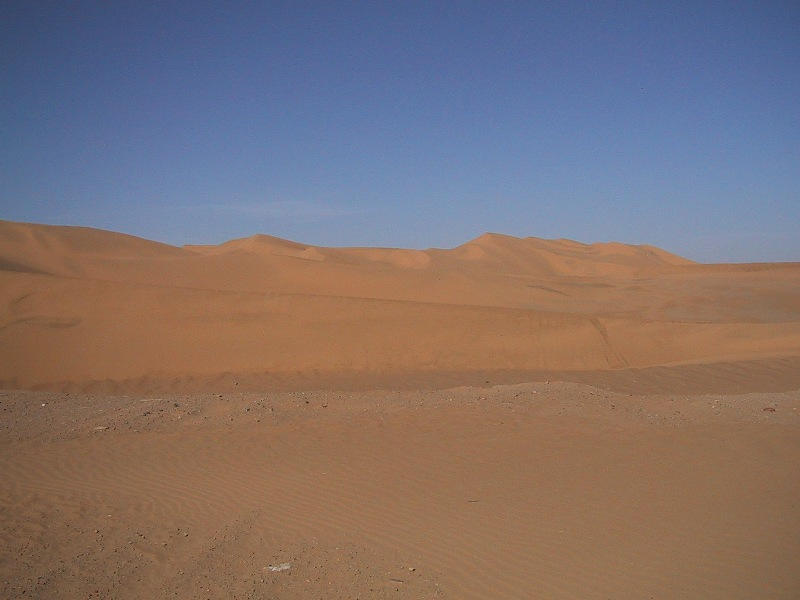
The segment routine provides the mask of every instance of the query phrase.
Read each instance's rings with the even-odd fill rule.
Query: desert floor
[[[773,385],[795,391],[739,394],[652,394],[665,377],[638,373],[647,394],[556,381],[419,391],[292,392],[113,396],[11,390],[0,394],[0,548],[0,597],[9,598],[795,598],[800,597],[800,476],[800,397],[792,363],[773,365]],[[708,380],[698,368],[673,372],[672,378]]]

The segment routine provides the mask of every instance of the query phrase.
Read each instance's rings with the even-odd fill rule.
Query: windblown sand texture
[[[0,598],[231,598],[672,599],[799,598],[800,590],[800,264],[700,265],[652,247],[516,238],[489,233],[452,250],[415,250],[313,247],[261,235],[216,246],[174,247],[106,231],[0,222],[0,468]]]

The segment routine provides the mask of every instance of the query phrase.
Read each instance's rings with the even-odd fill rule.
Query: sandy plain
[[[702,265],[652,247],[485,235],[452,250],[321,248],[259,235],[214,246],[173,247],[107,231],[0,222],[0,597],[47,598],[797,598],[800,594],[800,475],[800,264]]]

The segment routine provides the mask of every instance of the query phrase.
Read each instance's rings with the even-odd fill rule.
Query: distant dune
[[[82,388],[99,385],[166,387],[221,382],[313,381],[393,378],[423,381],[460,373],[469,380],[504,372],[593,372],[668,365],[780,359],[800,356],[800,263],[741,265],[701,265],[654,247],[609,243],[595,244],[486,234],[453,249],[331,248],[311,246],[261,234],[219,245],[175,247],[123,234],[87,228],[0,222],[0,383],[5,387]]]

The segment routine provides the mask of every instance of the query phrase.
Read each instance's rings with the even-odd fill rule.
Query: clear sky
[[[706,2],[299,2],[24,2],[3,1],[0,12],[0,219],[102,227],[172,243],[215,243],[260,232],[321,245],[454,246],[489,230],[513,235],[654,244],[703,261],[800,260],[800,1]]]

